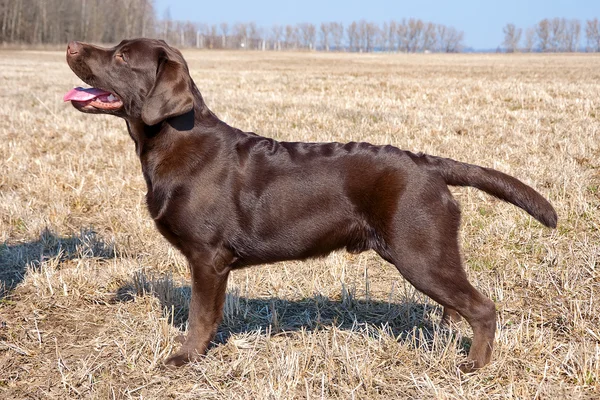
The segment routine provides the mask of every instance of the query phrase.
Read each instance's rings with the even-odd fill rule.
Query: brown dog
[[[496,306],[469,283],[462,265],[457,237],[461,212],[446,185],[473,186],[523,209],[549,228],[556,226],[557,216],[552,206],[535,190],[512,177],[495,170],[422,154],[415,154],[389,146],[376,146],[365,143],[304,143],[280,142],[230,127],[209,110],[192,79],[181,53],[163,41],[138,39],[124,41],[115,47],[107,49],[76,42],[68,43],[67,61],[73,71],[94,89],[75,88],[64,96],[81,112],[113,114],[126,120],[129,133],[135,143],[147,186],[147,205],[159,231],[188,258],[191,273],[192,288],[187,339],[180,350],[165,362],[170,365],[181,365],[205,353],[221,319],[228,275],[231,270],[252,265],[322,256],[341,248],[357,253],[371,249],[396,266],[400,273],[419,290],[444,306],[444,321],[464,317],[473,328],[474,337],[464,371],[484,366],[490,361],[496,326]]]

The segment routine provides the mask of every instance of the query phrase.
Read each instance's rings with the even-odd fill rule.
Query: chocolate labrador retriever
[[[556,227],[557,216],[551,204],[537,192],[517,179],[495,170],[423,154],[416,154],[390,146],[377,146],[366,143],[318,143],[280,142],[230,127],[209,110],[191,77],[186,62],[179,51],[158,40],[138,39],[124,41],[111,49],[78,42],[69,43],[66,56],[69,65],[76,75],[94,88],[75,88],[64,96],[81,112],[111,114],[124,119],[140,160],[148,191],[146,197],[149,212],[161,234],[187,257],[191,271],[192,289],[187,337],[181,349],[166,360],[166,364],[177,366],[196,359],[205,352],[221,320],[228,276],[231,270],[263,263],[324,256],[334,250],[343,248],[354,253],[372,250],[394,265],[410,283],[444,307],[443,321],[448,322],[464,317],[472,327],[474,337],[464,371],[483,367],[490,362],[496,326],[495,304],[470,285],[462,265],[457,236],[460,223],[460,208],[446,186],[473,186],[521,208],[548,227]]]

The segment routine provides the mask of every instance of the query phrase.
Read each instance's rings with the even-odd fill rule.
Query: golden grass
[[[175,347],[186,317],[188,293],[186,262],[157,233],[143,203],[145,188],[133,146],[121,119],[82,114],[61,101],[63,93],[79,82],[67,66],[62,52],[2,51],[0,59],[0,398],[217,398],[230,399],[329,398],[595,398],[600,388],[600,224],[600,57],[593,55],[365,55],[299,53],[185,52],[193,76],[210,107],[229,124],[283,140],[322,141],[365,141],[388,144],[501,169],[534,186],[550,199],[559,213],[559,229],[547,230],[523,212],[472,189],[453,189],[463,208],[462,244],[470,280],[497,303],[499,328],[493,363],[475,375],[460,376],[456,367],[466,356],[471,331],[463,321],[452,334],[439,327],[441,308],[408,286],[395,269],[371,253],[353,256],[338,252],[324,259],[264,266],[233,272],[229,285],[225,317],[211,351],[199,363],[174,371],[163,368],[161,362]]]

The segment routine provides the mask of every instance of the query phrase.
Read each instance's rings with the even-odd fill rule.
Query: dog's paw
[[[186,352],[179,352],[174,354],[169,357],[164,361],[164,365],[171,368],[175,368],[180,367],[190,362],[190,358],[188,353]]]
[[[461,363],[460,363],[458,367],[461,373],[464,374],[470,374],[475,372],[481,368],[481,367],[477,366],[475,361],[471,360],[467,360]]]

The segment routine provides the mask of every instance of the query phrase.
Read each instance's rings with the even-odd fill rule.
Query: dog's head
[[[104,48],[80,42],[69,42],[66,54],[67,62],[74,73],[92,88],[74,88],[64,96],[64,101],[71,101],[74,107],[83,112],[112,114],[131,120],[141,120],[148,125],[154,125],[169,118],[184,114],[192,110],[194,103],[191,80],[186,62],[179,51],[167,45],[164,41],[147,39],[125,40],[113,48]]]

